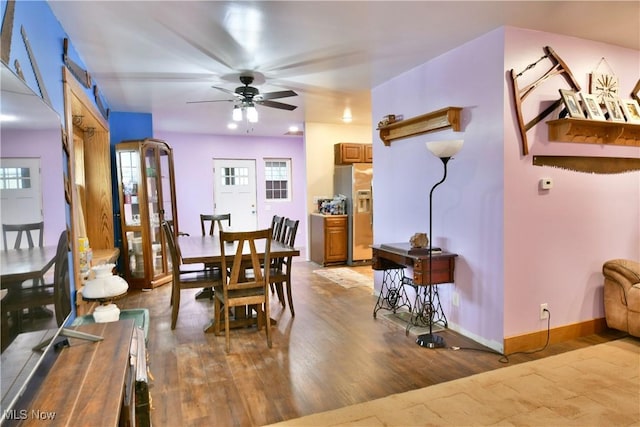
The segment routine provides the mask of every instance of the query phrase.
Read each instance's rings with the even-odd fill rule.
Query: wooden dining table
[[[41,278],[54,264],[57,250],[57,246],[38,247],[17,249],[0,250],[0,286],[3,290],[2,294],[2,298],[8,297],[14,292],[20,291],[15,288],[20,287],[23,282]],[[9,326],[3,314],[0,324],[0,334],[2,337],[2,342],[1,346],[4,350],[10,339]],[[47,315],[52,315],[52,313],[43,308]]]
[[[55,261],[57,246],[51,246],[37,247],[20,249],[0,250],[0,284],[3,289],[8,289],[17,284],[20,284],[25,281],[41,277],[51,268]]]
[[[218,236],[188,236],[182,235],[178,237],[177,242],[179,246],[183,264],[196,264],[200,263],[213,264],[222,262],[222,253]],[[300,256],[300,251],[275,240],[272,240],[270,244],[270,258],[277,258],[293,256]],[[235,244],[225,247],[225,257],[227,262],[233,262],[237,246]],[[263,259],[265,250],[264,241],[256,241],[256,249],[260,258]],[[236,313],[237,321],[237,326],[242,326],[252,323],[245,320],[240,313]],[[204,332],[213,332],[214,318],[204,328]],[[245,247],[247,260],[250,260],[249,248]],[[270,322],[274,323],[273,318]]]
[[[178,243],[182,257],[182,262],[186,264],[199,263],[221,263],[222,257],[219,236],[185,236],[183,235],[178,237]],[[271,240],[270,253],[271,258],[276,258],[301,255],[299,250],[274,240]],[[234,258],[236,249],[235,245],[228,245],[225,249],[225,255],[227,262],[232,262]],[[264,241],[256,241],[256,249],[260,257],[264,258]],[[246,248],[247,260],[250,259],[248,247]]]

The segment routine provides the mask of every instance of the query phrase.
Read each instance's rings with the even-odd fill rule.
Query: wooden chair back
[[[224,228],[222,222],[227,220],[227,224],[230,228],[231,224],[231,214],[222,214],[210,215],[200,214],[201,228],[202,234],[204,237],[207,233],[205,228],[209,228],[208,235],[214,235],[216,223],[218,226],[218,231],[222,231]],[[208,227],[206,226],[209,222]]]
[[[295,238],[296,236],[299,223],[299,220],[293,220],[286,218],[283,223],[281,231],[280,238],[278,241],[288,246],[293,247],[295,242]]]
[[[22,244],[22,239],[23,233],[26,235],[29,249],[35,246],[32,233],[38,232],[38,246],[43,247],[43,240],[44,222],[39,222],[37,223],[15,224],[2,224],[4,248],[5,250],[9,249],[7,238],[7,233],[12,232],[16,232],[16,238],[14,242],[13,249],[19,249]]]
[[[72,309],[71,298],[69,264],[69,254],[70,250],[68,242],[68,231],[64,230],[59,237],[54,265],[53,299],[54,303],[56,320],[60,327]]]
[[[277,294],[282,307],[286,307],[283,286],[286,286],[286,292],[291,314],[295,317],[295,312],[293,304],[291,285],[291,272],[293,256],[273,258],[270,276],[270,284]],[[287,246],[294,247],[299,221],[286,218],[283,224],[280,242]]]
[[[272,239],[278,241],[279,241],[281,235],[281,231],[285,218],[286,217],[275,215],[272,218],[271,226],[270,227],[272,230]]]
[[[215,302],[215,332],[219,332],[221,321],[224,317],[226,344],[226,351],[230,351],[229,317],[228,312],[229,307],[248,306],[254,306],[258,313],[258,324],[264,323],[266,331],[268,346],[271,347],[269,296],[268,290],[270,270],[261,268],[261,261],[270,266],[272,229],[238,232],[227,232],[221,231],[220,238],[222,261],[222,285],[215,288],[214,296]],[[228,250],[234,251],[233,259],[230,263],[226,258]],[[245,273],[246,269],[252,269],[254,273],[249,279]],[[258,250],[261,249],[262,257]]]

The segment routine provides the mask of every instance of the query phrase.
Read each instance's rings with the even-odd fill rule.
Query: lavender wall
[[[213,158],[232,159],[256,159],[256,170],[258,186],[258,226],[268,227],[274,214],[300,220],[296,241],[296,247],[305,248],[307,239],[306,233],[307,225],[305,210],[305,166],[304,145],[302,137],[267,138],[250,136],[228,136],[163,132],[154,132],[154,138],[165,140],[174,150],[177,202],[180,227],[181,231],[200,234],[200,225],[199,214],[213,211]],[[264,189],[264,158],[290,158],[292,167],[292,200],[288,202],[265,201]]]
[[[539,303],[548,303],[552,314],[551,328],[603,317],[601,265],[605,260],[617,257],[640,259],[640,180],[638,172],[616,175],[594,175],[532,166],[532,155],[522,157],[507,75],[509,69],[521,70],[543,55],[542,47],[550,44],[569,66],[584,88],[588,87],[588,75],[604,55],[622,81],[622,93],[629,93],[638,78],[639,52],[557,35],[512,28],[499,28],[373,89],[373,122],[387,114],[402,114],[408,118],[451,105],[463,107],[463,133],[444,131],[392,142],[391,147],[385,147],[374,133],[375,243],[407,240],[415,232],[428,229],[428,191],[442,175],[441,162],[426,151],[424,141],[463,137],[466,144],[450,163],[448,180],[434,192],[433,243],[459,255],[456,265],[455,284],[440,286],[441,300],[451,328],[501,351],[504,338],[546,329],[546,322],[538,319]],[[529,132],[531,153],[639,157],[640,149],[632,147],[610,147],[547,142],[547,125],[541,123]],[[545,89],[528,99],[536,109],[541,103],[560,98],[556,89],[567,86],[562,79],[551,79]],[[538,192],[538,180],[544,177],[553,177],[556,186],[548,193]],[[459,295],[459,307],[451,304],[453,291]],[[380,288],[381,276],[376,274],[376,288]],[[533,117],[537,112],[526,111],[525,117]],[[541,73],[550,68],[540,63]]]
[[[447,180],[435,190],[433,198],[433,243],[459,255],[456,262],[455,284],[440,286],[440,295],[450,327],[496,347],[502,345],[503,303],[503,198],[502,151],[503,31],[494,31],[443,55],[374,89],[372,95],[374,123],[386,114],[401,114],[408,118],[449,106],[463,107],[463,132],[442,131],[395,141],[387,148],[374,133],[374,237],[376,243],[407,241],[412,234],[420,231],[427,232],[429,225],[428,199],[431,187],[442,178],[442,162],[427,151],[424,142],[446,139],[465,139],[463,149],[449,162]],[[453,290],[459,293],[460,306],[454,308],[450,303],[450,294]],[[376,288],[380,288],[381,276],[376,274]]]
[[[549,142],[546,124],[541,123],[528,132],[530,155],[522,158],[511,98],[505,83],[504,175],[505,221],[505,272],[504,333],[506,337],[543,329],[547,323],[538,319],[539,304],[548,302],[551,313],[551,328],[604,317],[602,263],[613,258],[640,259],[640,172],[608,175],[580,173],[555,168],[531,166],[531,155],[558,155],[640,157],[640,147],[631,147]],[[521,70],[544,54],[541,47],[549,46],[560,56],[571,70],[583,91],[589,92],[589,75],[604,56],[607,62],[598,69],[604,71],[610,67],[620,81],[620,97],[627,98],[639,78],[640,52],[585,40],[529,30],[508,28],[506,32],[505,69]],[[542,101],[559,99],[558,88],[569,88],[561,78],[556,77],[534,91],[535,99],[525,101],[525,117],[532,118],[537,114],[536,109]],[[522,79],[531,79],[550,68],[550,61],[542,61],[532,72],[524,75]],[[538,192],[538,180],[548,176],[554,180],[554,188],[547,192]]]
[[[63,180],[63,162],[61,153],[62,147],[60,137],[60,129],[31,131],[8,130],[3,129],[0,138],[2,142],[1,149],[3,158],[39,158],[41,165],[41,188],[43,197],[44,233],[44,242],[48,245],[56,245],[60,234],[66,225],[65,214],[65,204]]]

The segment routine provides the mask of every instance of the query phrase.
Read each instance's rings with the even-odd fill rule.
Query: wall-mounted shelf
[[[640,124],[636,124],[624,122],[601,121],[575,118],[564,118],[546,122],[548,125],[548,141],[583,143],[616,145],[631,146],[640,146]]]
[[[389,146],[393,140],[399,139],[435,131],[450,128],[454,131],[460,131],[460,118],[462,107],[446,107],[446,108],[408,119],[395,122],[379,127],[380,137],[385,145]]]

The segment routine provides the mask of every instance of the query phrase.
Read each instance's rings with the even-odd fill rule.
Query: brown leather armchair
[[[623,259],[615,259],[605,262],[603,266],[604,282],[604,300],[605,316],[608,327],[624,331],[634,336],[640,337],[640,262]]]

